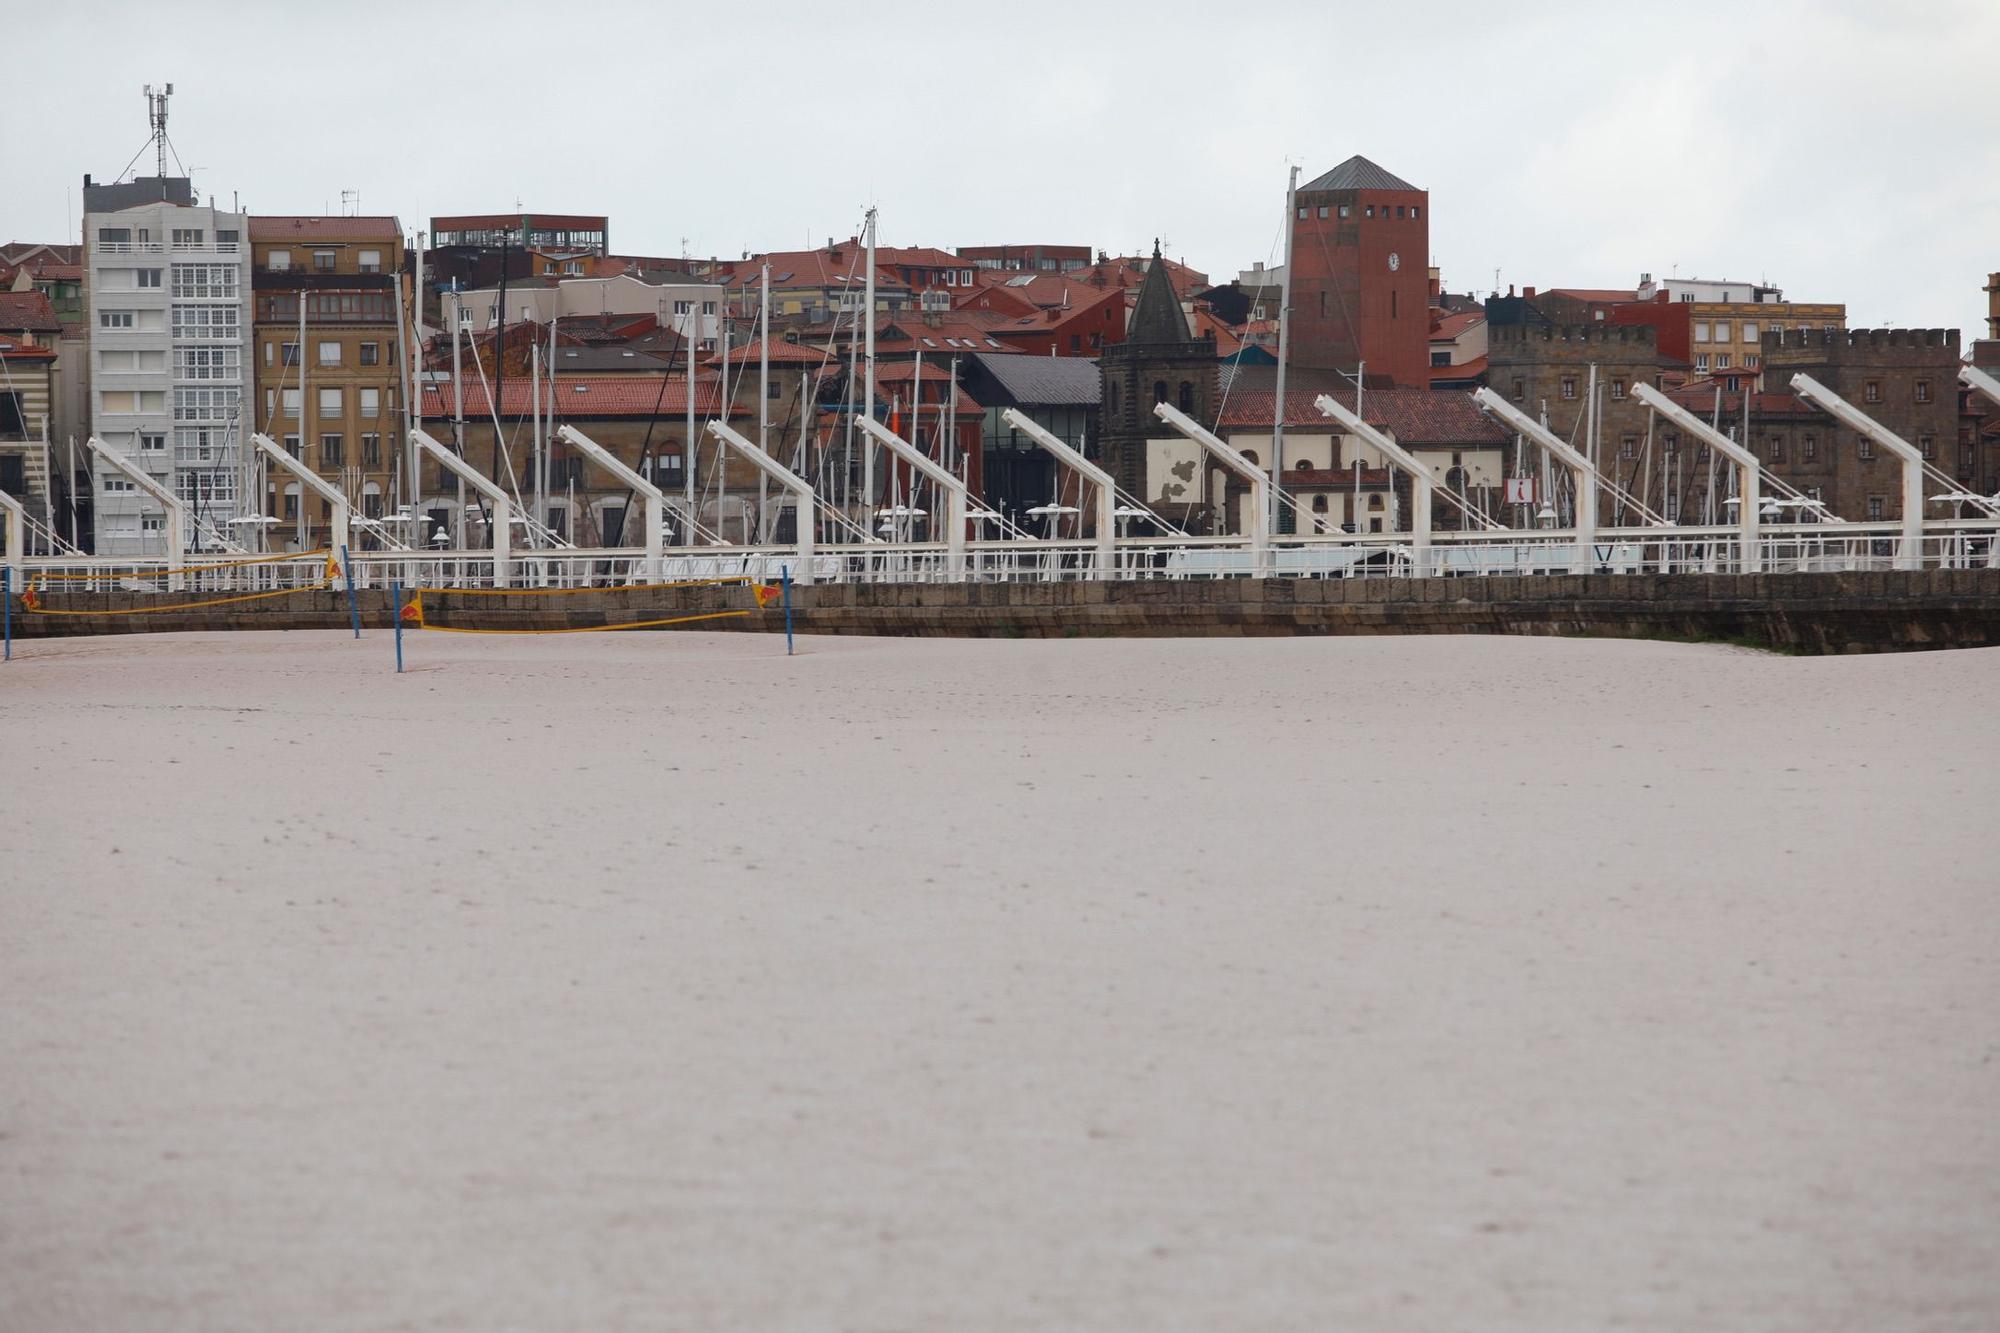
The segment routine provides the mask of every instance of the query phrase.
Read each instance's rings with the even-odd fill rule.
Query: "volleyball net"
[[[524,635],[591,633],[657,628],[718,620],[747,618],[786,599],[787,584],[761,582],[746,575],[600,587],[528,589],[421,586],[394,589],[397,629],[463,634]],[[591,594],[598,595],[676,591],[709,587],[746,589],[753,599],[754,607],[690,610],[682,614],[599,624],[548,626],[470,626],[440,622],[433,599],[480,598],[542,599]]]
[[[137,571],[36,572],[30,575],[17,600],[23,613],[61,617],[101,617],[142,616],[261,601],[333,589],[341,575],[340,561],[329,547],[310,551]],[[62,592],[89,594],[176,592],[176,584],[184,585],[179,591],[212,592],[224,594],[116,607],[73,607],[49,605],[48,595]],[[313,573],[275,588],[258,588],[266,576],[258,571],[282,566]]]

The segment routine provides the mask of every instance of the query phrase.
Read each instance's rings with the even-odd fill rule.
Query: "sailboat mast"
[[[1294,164],[1289,171],[1283,231],[1285,239],[1284,262],[1278,318],[1278,338],[1272,454],[1272,477],[1267,531],[1280,531],[1281,495],[1285,463],[1284,440],[1287,365],[1289,348],[1289,323],[1291,303],[1294,225],[1298,167]]]
[[[758,445],[768,456],[770,451],[769,430],[769,357],[770,267],[767,261],[761,266],[758,331],[760,353],[759,361],[758,400],[759,404]],[[757,542],[761,544],[768,540],[768,478],[760,467],[757,516]]]
[[[876,354],[875,321],[876,289],[876,210],[870,206],[866,215],[864,294],[865,317],[864,334],[864,393],[862,409],[868,419],[872,421],[875,396]],[[874,464],[876,447],[871,434],[864,443],[864,506],[872,509],[875,503]]]

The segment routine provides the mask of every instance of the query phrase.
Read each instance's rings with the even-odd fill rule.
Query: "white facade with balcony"
[[[185,500],[190,517],[189,550],[216,549],[236,532],[240,411],[250,389],[249,341],[251,284],[247,216],[200,205],[152,202],[108,212],[86,212],[84,229],[90,313],[91,433],[136,461]],[[93,460],[95,550],[104,555],[161,555],[165,549],[161,509],[114,469]]]

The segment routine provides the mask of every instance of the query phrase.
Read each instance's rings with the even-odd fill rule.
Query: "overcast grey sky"
[[[1219,279],[1276,253],[1288,162],[1310,176],[1358,152],[1431,192],[1433,259],[1454,291],[1513,284],[1631,287],[1641,272],[1775,281],[1796,299],[1848,301],[1852,323],[1954,326],[1981,336],[1984,274],[2000,269],[2000,117],[1993,81],[2000,17],[1995,0],[1631,4],[1595,3],[943,3],[481,4],[389,3],[33,3],[2,0],[16,119],[6,142],[0,232],[15,240],[72,237],[81,175],[112,178],[147,138],[142,84],[174,81],[170,134],[199,189],[271,214],[337,209],[343,188],[415,231],[433,213],[530,210],[608,213],[619,252],[736,255],[850,235],[868,201],[879,204],[885,244],[1060,242],[1133,252],[1161,234],[1170,251]]]

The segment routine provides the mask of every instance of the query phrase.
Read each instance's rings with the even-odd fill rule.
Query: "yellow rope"
[[[86,616],[140,615],[216,606],[287,596],[302,592],[324,591],[331,587],[331,580],[323,580],[315,585],[207,600],[159,606],[112,609],[60,609],[45,607],[23,595],[23,606],[26,611],[40,615],[81,617]]]
[[[105,570],[89,573],[38,573],[33,576],[35,583],[55,581],[115,581],[125,579],[150,579],[172,574],[209,572],[272,564],[289,563],[316,557],[332,558],[331,548],[320,548],[315,550],[239,561],[204,564],[148,571],[135,571],[123,574]]]
[[[752,581],[748,576],[732,576],[724,578],[692,580],[662,583],[595,587],[536,589],[502,589],[437,587],[421,586],[408,589],[410,594],[436,593],[463,596],[535,596],[661,590],[705,586],[732,586],[746,584]]]
[[[503,635],[532,635],[614,631],[670,625],[725,618],[746,617],[752,614],[745,609],[656,620],[596,626],[586,626],[550,629],[489,629],[441,626],[418,619],[413,627],[431,632]]]

